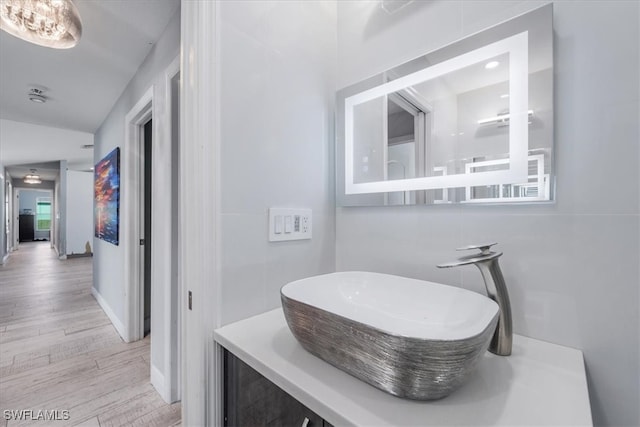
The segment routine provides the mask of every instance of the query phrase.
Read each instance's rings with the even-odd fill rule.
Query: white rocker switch
[[[283,233],[284,223],[284,217],[281,215],[276,215],[274,219],[274,233],[277,234],[281,234]]]
[[[292,216],[288,215],[284,217],[285,219],[284,223],[285,221],[284,227],[285,233],[291,233],[293,230],[293,223]]]
[[[308,240],[312,238],[312,210],[307,208],[268,208],[268,242],[283,242],[297,240]]]

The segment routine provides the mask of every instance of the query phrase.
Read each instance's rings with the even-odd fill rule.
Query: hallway
[[[150,384],[149,371],[150,338],[128,344],[123,342],[91,294],[92,274],[92,258],[78,258],[59,261],[48,242],[21,244],[19,250],[11,254],[7,263],[0,267],[0,412],[0,426],[21,425],[25,422],[6,421],[4,410],[33,410],[35,415],[38,410],[68,410],[68,421],[57,421],[55,425],[117,426],[121,425],[158,426],[180,425],[180,403],[167,405]]]

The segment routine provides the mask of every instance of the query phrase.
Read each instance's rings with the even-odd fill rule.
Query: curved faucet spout
[[[499,320],[493,337],[488,350],[497,355],[507,356],[511,354],[512,348],[512,319],[510,302],[506,285],[497,259],[502,256],[502,252],[490,252],[484,249],[481,253],[463,257],[456,261],[437,265],[438,268],[448,268],[472,264],[476,265],[479,269],[483,277],[488,296],[498,304],[499,308]],[[474,249],[479,247],[468,247]]]

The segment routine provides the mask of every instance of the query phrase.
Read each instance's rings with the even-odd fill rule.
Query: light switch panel
[[[274,219],[273,230],[275,234],[279,234],[283,233],[284,229],[284,219],[282,215],[276,215]]]
[[[269,208],[269,223],[268,227],[269,233],[269,241],[273,242],[295,240],[311,239],[312,235],[312,213],[311,209],[284,208]]]

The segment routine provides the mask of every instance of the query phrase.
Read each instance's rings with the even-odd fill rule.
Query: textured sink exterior
[[[306,350],[342,370],[392,395],[417,400],[431,400],[445,397],[462,384],[488,347],[498,320],[498,305],[486,297],[463,289],[424,281],[370,272],[340,272],[304,279],[286,284],[281,290],[282,305],[287,323],[293,334]]]

